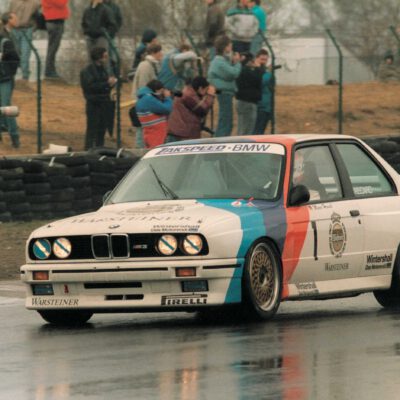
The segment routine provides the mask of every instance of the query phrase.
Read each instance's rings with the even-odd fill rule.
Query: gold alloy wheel
[[[264,243],[260,243],[255,247],[250,260],[249,271],[251,288],[255,303],[264,311],[269,311],[275,307],[279,293],[279,275],[277,263],[268,246]]]

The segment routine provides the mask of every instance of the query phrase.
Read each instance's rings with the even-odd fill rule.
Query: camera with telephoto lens
[[[276,65],[272,68],[275,70],[281,69],[282,67],[282,65]]]
[[[3,106],[5,107],[0,107],[0,116],[7,117],[18,117],[19,113],[19,108],[16,106]]]

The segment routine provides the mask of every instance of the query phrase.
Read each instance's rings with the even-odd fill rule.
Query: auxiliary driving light
[[[68,239],[64,238],[59,238],[54,241],[53,246],[53,252],[56,257],[60,259],[65,259],[69,257],[71,253],[72,249],[72,247],[71,243]]]
[[[187,235],[184,239],[182,245],[184,252],[188,255],[196,255],[200,253],[202,249],[203,245],[203,241],[201,237],[198,235]]]
[[[168,256],[173,255],[176,251],[178,247],[178,243],[176,238],[172,235],[162,235],[158,241],[157,246],[158,251],[162,254]]]

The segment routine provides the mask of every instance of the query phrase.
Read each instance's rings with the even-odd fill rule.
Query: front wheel
[[[48,310],[44,311],[38,311],[42,318],[48,323],[60,326],[68,326],[73,327],[80,326],[86,323],[92,317],[93,313],[85,311],[70,311],[60,310],[62,311],[54,310]]]
[[[250,250],[246,258],[245,268],[243,280],[243,304],[246,314],[261,320],[267,320],[273,317],[279,308],[282,290],[282,272],[280,259],[278,254],[274,247],[267,242],[256,242]]]

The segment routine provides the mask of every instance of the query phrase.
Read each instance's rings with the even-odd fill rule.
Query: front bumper
[[[241,283],[243,260],[233,258],[229,259],[176,260],[121,262],[115,261],[111,262],[43,263],[27,264],[21,267],[21,279],[26,285],[26,308],[34,310],[77,309],[91,310],[95,312],[130,311],[185,309],[195,309],[207,306],[215,306],[241,302]],[[206,284],[206,290],[187,292],[182,283],[196,280]],[[184,278],[176,277],[176,269],[182,267],[195,267],[197,276]],[[42,294],[34,295],[33,290],[34,285],[47,285],[51,288],[52,294]],[[44,281],[33,280],[33,272],[48,271],[49,279]]]

